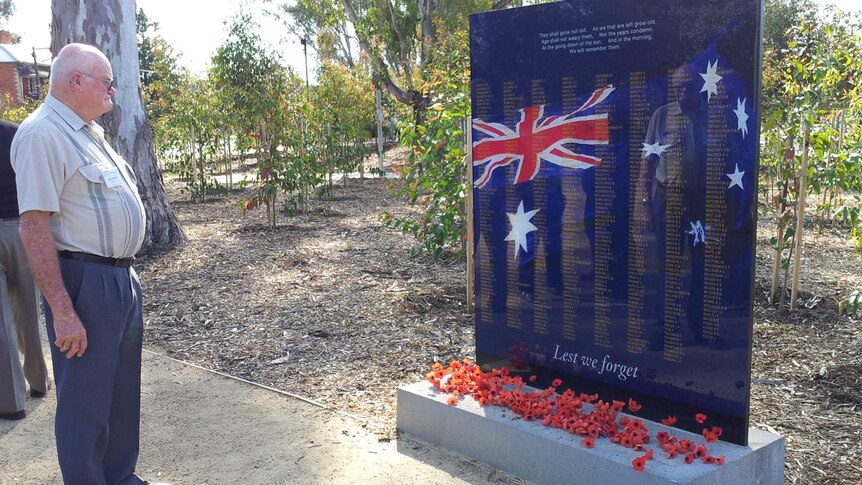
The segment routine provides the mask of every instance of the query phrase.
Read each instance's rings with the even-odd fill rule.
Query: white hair
[[[55,86],[60,87],[74,72],[91,72],[96,66],[101,59],[108,63],[107,58],[100,50],[93,46],[87,44],[71,43],[62,48],[53,62],[51,67],[49,92],[54,92]]]

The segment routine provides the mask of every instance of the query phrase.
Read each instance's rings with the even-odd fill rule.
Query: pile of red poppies
[[[520,376],[510,376],[508,369],[504,368],[483,372],[479,366],[466,359],[462,361],[452,361],[447,368],[436,362],[426,377],[434,387],[452,395],[447,402],[457,406],[460,396],[471,396],[482,406],[491,404],[508,408],[526,420],[539,420],[543,425],[558,428],[582,437],[581,443],[588,448],[594,447],[596,438],[606,437],[616,444],[642,453],[631,462],[636,471],[643,471],[648,460],[653,459],[654,450],[645,447],[651,438],[647,427],[642,420],[619,415],[625,410],[636,412],[642,407],[631,398],[628,403],[620,401],[605,402],[596,394],[590,395],[583,393],[577,395],[570,389],[556,393],[562,381],[556,378],[546,390],[525,390],[526,384]],[[698,445],[687,439],[680,439],[665,432],[656,433],[655,438],[669,460],[682,455],[686,464],[698,459],[704,463],[721,465],[726,460],[724,456],[712,456],[708,454],[706,443],[717,441],[722,433],[721,427],[703,428],[704,442]],[[663,425],[672,426],[677,419],[672,416],[662,420]],[[694,417],[699,424],[704,424],[708,418],[703,414],[698,414]],[[537,377],[531,376],[529,381],[535,381]]]

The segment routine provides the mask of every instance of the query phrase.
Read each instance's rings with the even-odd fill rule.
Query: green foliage
[[[464,197],[472,188],[465,179],[465,151],[464,122],[470,116],[469,79],[469,56],[466,32],[462,30],[447,36],[427,74],[427,80],[424,87],[432,102],[426,124],[421,126],[405,124],[402,133],[402,143],[413,148],[411,163],[405,169],[399,191],[414,203],[421,200],[426,207],[418,218],[384,215],[384,222],[416,238],[420,245],[411,249],[411,254],[424,253],[439,258],[447,248],[460,253],[465,220]]]
[[[858,290],[854,290],[843,298],[839,303],[839,315],[845,312],[849,315],[858,316],[862,310],[862,293]]]
[[[14,13],[16,9],[12,0],[0,0],[0,20],[5,24]]]
[[[372,152],[373,148],[367,141],[374,136],[376,128],[374,116],[375,99],[373,87],[367,74],[357,70],[350,71],[342,65],[324,61],[318,72],[318,86],[312,93],[310,119],[315,120],[310,126],[314,131],[311,145],[320,156],[320,163],[328,177],[328,187],[331,191],[333,173],[339,171],[345,173],[362,170],[362,163],[365,157]]]
[[[160,36],[158,23],[151,22],[143,10],[139,9],[136,16],[136,23],[138,42],[138,55],[141,74],[141,82],[145,106],[150,121],[158,128],[162,118],[171,114],[174,101],[185,95],[190,79],[190,74],[184,69],[179,66],[179,59],[168,42]]]
[[[790,222],[787,210],[799,197],[799,165],[804,147],[800,147],[803,128],[807,126],[811,131],[807,191],[820,229],[829,223],[844,225],[862,248],[862,230],[858,216],[858,204],[845,195],[862,190],[862,165],[860,161],[862,134],[859,123],[862,101],[858,80],[862,74],[862,26],[858,17],[830,9],[821,10],[811,0],[774,0],[767,3],[764,55],[761,157],[761,210],[780,213],[779,221]]]
[[[291,4],[285,4],[280,7],[282,12],[292,19],[288,24],[288,30],[307,41],[309,46],[317,50],[319,58],[339,63],[352,68],[357,61],[358,52],[351,45],[347,17],[341,1],[297,0]]]
[[[20,123],[41,104],[41,100],[37,100],[26,98],[23,105],[14,102],[10,94],[4,93],[0,101],[0,118],[16,123]],[[45,93],[44,91],[42,95],[44,99]]]
[[[236,145],[242,154],[254,150],[258,179],[260,183],[257,198],[248,202],[247,207],[265,204],[270,226],[274,228],[278,193],[304,189],[307,183],[304,179],[309,161],[302,137],[302,113],[307,107],[301,93],[303,89],[302,82],[292,71],[283,67],[277,55],[265,46],[258,34],[259,27],[247,12],[239,15],[232,21],[228,38],[214,56],[210,77],[217,101],[215,105],[223,124],[227,125],[236,136]]]

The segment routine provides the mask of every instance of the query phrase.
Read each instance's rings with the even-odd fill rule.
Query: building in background
[[[47,50],[12,43],[12,35],[6,31],[0,31],[0,104],[5,108],[15,108],[23,105],[27,99],[38,99],[45,93],[47,89],[51,63],[50,54]]]

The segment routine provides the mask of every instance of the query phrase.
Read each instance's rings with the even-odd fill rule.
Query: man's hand
[[[86,330],[75,312],[72,311],[67,314],[61,315],[54,313],[54,319],[53,324],[56,337],[54,344],[58,347],[60,351],[66,353],[66,358],[80,357],[85,353],[88,344]]]
[[[50,213],[41,211],[26,211],[21,215],[19,232],[26,251],[33,276],[52,311],[54,319],[53,325],[56,335],[55,345],[70,359],[75,356],[81,357],[87,349],[87,340],[86,331],[75,310],[67,292],[61,275],[55,242],[50,229]]]

